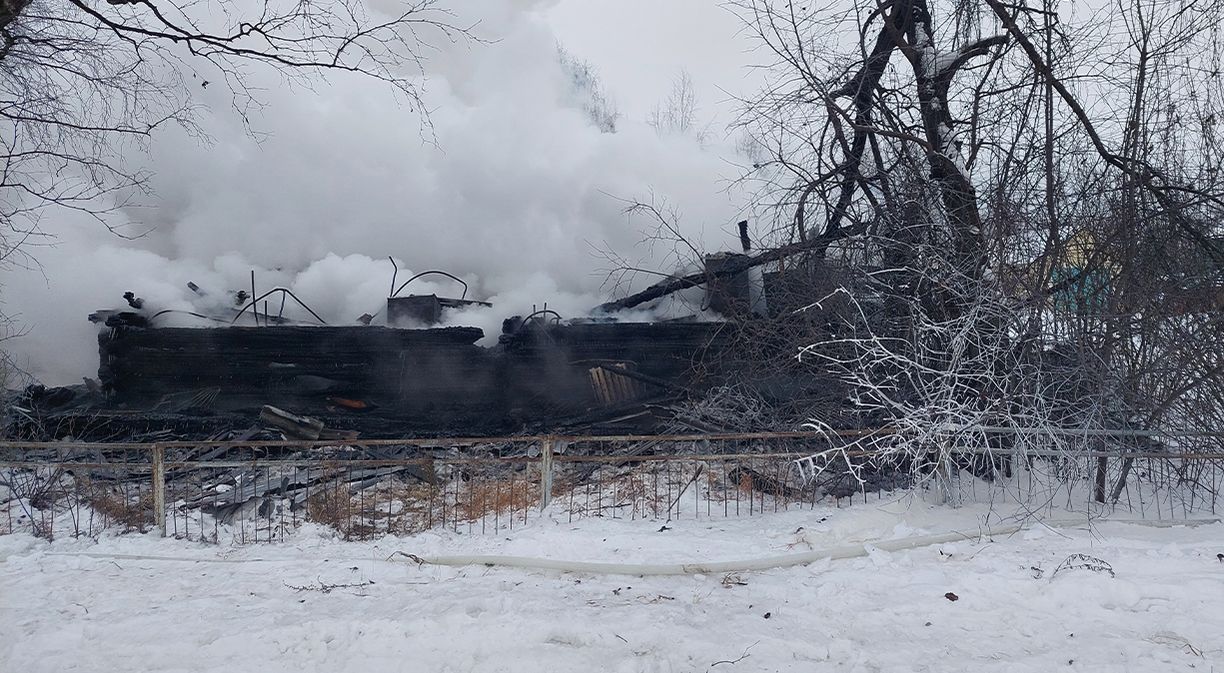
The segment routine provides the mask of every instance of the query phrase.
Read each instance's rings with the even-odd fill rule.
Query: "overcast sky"
[[[119,240],[88,219],[68,213],[49,213],[43,225],[60,236],[58,246],[37,251],[42,269],[9,273],[4,282],[5,308],[31,331],[10,348],[29,371],[47,383],[71,383],[96,373],[95,328],[85,320],[91,310],[122,307],[122,293],[131,290],[153,307],[215,312],[226,305],[226,291],[246,287],[253,268],[261,289],[288,285],[334,324],[351,324],[361,314],[378,310],[387,292],[393,254],[404,273],[438,267],[464,276],[476,297],[493,301],[495,309],[461,318],[495,338],[501,318],[547,303],[567,316],[579,315],[608,298],[606,248],[641,265],[674,272],[668,252],[641,243],[648,222],[626,216],[622,199],[653,198],[677,209],[686,234],[712,250],[734,245],[734,222],[745,215],[745,198],[729,186],[739,174],[733,141],[724,131],[733,111],[726,94],[751,90],[748,46],[735,17],[716,3],[687,0],[484,0],[455,7],[459,21],[479,21],[478,32],[491,43],[446,46],[428,56],[425,85],[433,131],[422,135],[418,116],[398,105],[387,86],[345,75],[310,90],[287,87],[272,73],[255,74],[253,83],[266,89],[264,113],[253,120],[261,140],[252,137],[232,112],[223,87],[210,87],[199,95],[210,110],[199,121],[212,140],[203,143],[171,128],[157,134],[147,151],[128,156],[134,166],[153,171],[155,197],[129,213],[132,232],[150,232],[134,241]],[[683,69],[696,87],[699,124],[710,127],[707,141],[658,134],[644,122]],[[622,115],[616,134],[602,133],[582,112],[582,100],[557,60],[557,45],[593,66]],[[455,288],[422,282],[413,291],[456,294]],[[204,299],[186,289],[188,280],[209,291]],[[635,279],[637,288],[658,279],[646,276]]]

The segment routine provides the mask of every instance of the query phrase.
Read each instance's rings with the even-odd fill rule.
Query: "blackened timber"
[[[634,307],[663,297],[682,290],[703,285],[713,279],[727,278],[732,277],[751,268],[803,253],[822,253],[834,242],[861,232],[864,228],[858,226],[850,228],[840,228],[808,240],[764,251],[756,255],[739,257],[716,270],[704,270],[684,276],[675,277],[656,284],[621,299],[602,304],[595,309],[607,313]]]
[[[694,390],[699,385],[696,372],[708,372],[729,339],[731,326],[721,323],[586,323],[561,325],[519,321],[492,349],[476,344],[483,332],[474,328],[399,329],[364,326],[344,327],[283,326],[204,328],[149,328],[113,323],[99,335],[100,377],[106,397],[102,407],[84,411],[101,414],[127,428],[130,420],[175,412],[149,427],[172,422],[188,436],[217,432],[227,426],[249,428],[265,404],[322,421],[329,432],[359,432],[364,437],[419,435],[494,434],[568,427],[573,418],[607,419],[638,412],[648,403]],[[624,377],[616,398],[601,400],[591,373],[610,371]],[[652,425],[630,426],[648,432]]]
[[[329,407],[328,396],[361,400],[388,407],[398,413],[427,413],[465,406],[475,391],[490,390],[492,373],[489,351],[474,344],[484,333],[477,328],[456,327],[419,330],[408,330],[373,327],[233,327],[213,329],[169,328],[147,329],[118,326],[99,333],[100,375],[103,386],[117,399],[137,405],[152,404],[170,392],[216,388],[218,409],[257,409],[268,403],[307,414]]]
[[[266,404],[260,411],[260,420],[282,430],[288,437],[312,440],[318,440],[324,427],[324,422],[314,418],[299,416]]]
[[[639,374],[647,396],[660,394],[670,387],[687,389],[695,387],[694,372],[724,348],[730,337],[731,327],[725,323],[670,322],[666,323],[587,323],[560,325],[530,324],[500,338],[505,354],[500,372],[506,389],[514,391],[515,414],[528,415],[543,413],[556,417],[573,414],[577,407],[595,408],[600,402],[591,380],[590,369],[612,365]]]

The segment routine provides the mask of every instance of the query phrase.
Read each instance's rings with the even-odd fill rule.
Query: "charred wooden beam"
[[[324,428],[324,423],[317,419],[293,414],[269,405],[264,405],[261,410],[260,415],[261,420],[283,431],[288,437],[312,440],[318,440]]]
[[[688,288],[700,286],[712,280],[735,276],[751,268],[803,253],[822,252],[834,242],[863,231],[863,226],[848,228],[840,228],[809,240],[795,243],[764,251],[754,256],[742,256],[728,262],[715,270],[704,270],[683,276],[674,277],[618,300],[607,302],[595,308],[595,312],[608,313],[637,306]]]

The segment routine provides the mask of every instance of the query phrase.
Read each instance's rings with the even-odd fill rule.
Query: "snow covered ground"
[[[510,533],[483,536],[438,532],[367,542],[344,542],[322,527],[306,526],[284,544],[226,547],[136,535],[44,542],[22,534],[0,536],[0,671],[714,671],[1199,671],[1224,670],[1224,556],[1224,523],[1162,525],[1088,520],[1052,528],[1035,525],[1015,534],[884,553],[869,543],[924,534],[981,530],[987,511],[979,505],[950,509],[907,498],[738,519],[705,519],[669,522],[590,519],[571,523],[546,516]],[[651,563],[755,558],[867,542],[867,556],[757,572],[669,577],[583,574],[509,568],[421,566],[390,554],[510,554],[570,560]],[[1078,568],[1055,572],[1074,553],[1105,560],[1115,573]]]

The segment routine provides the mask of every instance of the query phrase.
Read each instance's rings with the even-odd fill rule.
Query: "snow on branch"
[[[986,55],[992,48],[1006,44],[1009,37],[1005,34],[998,34],[969,43],[954,51],[939,53],[934,60],[934,74],[936,78],[942,78],[946,79],[952,77],[958,69],[962,67],[972,58]]]
[[[827,472],[847,474],[862,487],[866,471],[886,467],[905,469],[916,485],[935,482],[951,497],[948,481],[955,479],[957,461],[967,455],[992,460],[996,457],[1081,450],[1088,437],[1058,431],[1077,407],[1090,403],[1086,399],[1070,399],[1062,388],[1064,379],[1051,376],[1042,362],[1042,350],[1023,330],[1014,306],[991,279],[976,280],[959,269],[939,245],[919,244],[912,258],[924,260],[921,265],[871,273],[868,281],[873,292],[838,290],[853,305],[852,318],[839,334],[800,349],[799,359],[815,361],[834,373],[848,391],[848,403],[868,427],[880,429],[845,442],[823,419],[812,418],[805,428],[827,433],[829,447],[798,460],[795,467],[807,481],[819,479]]]

